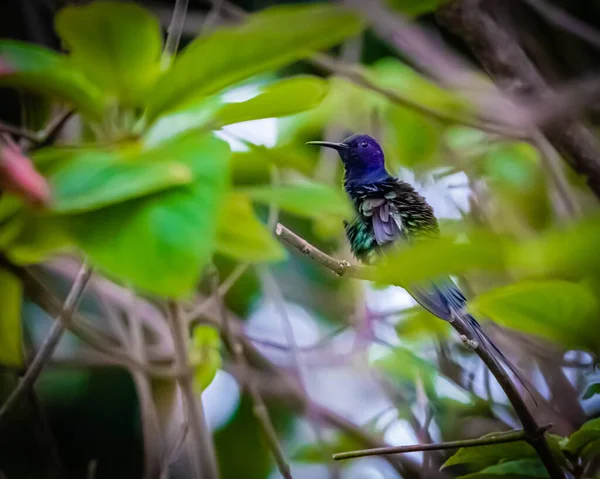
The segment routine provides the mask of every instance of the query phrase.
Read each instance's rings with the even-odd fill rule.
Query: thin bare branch
[[[290,467],[287,461],[282,447],[278,439],[276,431],[271,420],[265,403],[256,384],[251,375],[247,374],[248,367],[244,353],[244,348],[239,338],[234,332],[231,325],[229,314],[225,307],[222,297],[219,292],[218,271],[214,267],[211,275],[212,287],[212,293],[218,306],[219,314],[224,338],[227,346],[233,357],[236,364],[242,371],[241,378],[242,376],[241,386],[247,390],[253,403],[253,412],[261,428],[281,474],[286,479],[293,479]]]
[[[434,444],[421,444],[405,446],[384,447],[380,448],[368,449],[337,453],[333,455],[333,460],[343,460],[371,456],[406,453],[426,451],[431,451],[475,447],[513,442],[524,441],[528,440],[524,430],[517,430],[506,433],[500,433],[496,436],[467,440],[462,440],[445,442]]]
[[[189,418],[191,435],[194,442],[194,453],[192,457],[195,462],[196,471],[200,473],[203,479],[219,479],[218,470],[215,452],[211,432],[206,422],[201,400],[194,392],[193,385],[193,379],[188,360],[188,332],[187,323],[182,316],[181,307],[174,301],[170,301],[168,317],[172,332],[177,368],[186,372],[178,381],[181,389],[183,400],[185,404]]]
[[[32,388],[44,367],[53,354],[63,334],[66,329],[81,298],[92,273],[92,269],[88,265],[84,263],[80,270],[56,320],[53,324],[50,330],[18,385],[5,402],[0,410],[0,423],[6,418],[13,406],[19,402],[28,391]]]
[[[275,232],[278,237],[286,243],[335,273],[339,276],[344,276],[359,279],[370,279],[372,275],[370,268],[362,266],[354,266],[344,260],[338,260],[328,255],[312,245],[302,238],[291,231],[280,223],[278,223]]]

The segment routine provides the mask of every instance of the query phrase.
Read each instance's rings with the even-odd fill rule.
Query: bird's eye
[[[368,148],[368,142],[364,141],[360,143],[360,147],[364,149]]]

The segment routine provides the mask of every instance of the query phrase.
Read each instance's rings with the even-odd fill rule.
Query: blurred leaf
[[[550,476],[540,460],[537,458],[535,459],[527,459],[516,461],[508,461],[488,467],[479,472],[462,476],[461,479],[494,479],[501,477],[505,479],[518,478],[546,478]]]
[[[453,466],[462,465],[466,467],[469,472],[480,471],[504,461],[513,461],[519,459],[536,457],[536,453],[532,446],[523,441],[497,444],[473,447],[461,448],[443,464],[442,469]],[[492,433],[482,436],[482,438],[501,436],[501,434],[496,433]]]
[[[174,140],[180,153],[178,160],[191,168],[194,176],[193,183],[168,190],[164,192],[84,214],[64,217],[65,226],[76,242],[90,257],[93,263],[118,278],[130,281],[136,286],[144,290],[165,296],[178,297],[187,296],[196,285],[202,269],[212,254],[216,245],[218,213],[227,188],[229,148],[226,143],[211,136],[200,136],[195,133],[183,135]]]
[[[327,90],[327,82],[319,77],[309,76],[296,76],[279,81],[267,86],[265,90],[257,96],[246,101],[235,103],[229,103],[223,106],[216,116],[214,121],[219,125],[223,125],[264,118],[281,117],[308,110],[319,105]]]
[[[436,317],[420,306],[417,306],[403,311],[401,319],[394,326],[397,336],[403,340],[418,339],[424,337],[430,340],[433,338],[446,337],[451,333],[447,323]]]
[[[537,239],[526,242],[511,252],[510,263],[518,270],[534,276],[565,275],[575,278],[579,278],[584,275],[598,276],[600,261],[600,250],[597,246],[597,241],[600,236],[600,216],[595,215],[578,222],[556,228]]]
[[[240,192],[248,195],[252,200],[267,204],[273,203],[282,209],[297,215],[312,218],[316,218],[330,215],[333,216],[348,217],[351,213],[350,203],[342,193],[335,189],[316,183],[303,183],[298,185],[280,186],[260,186],[240,188]]]
[[[421,358],[407,348],[401,347],[396,347],[382,358],[375,361],[374,366],[385,373],[394,383],[399,384],[408,383],[412,385],[416,384],[421,381],[428,397],[434,398],[437,394],[434,384],[434,380],[439,374],[436,367],[429,362]]]
[[[52,190],[51,210],[63,214],[74,214],[96,209],[154,193],[176,186],[191,183],[193,176],[190,167],[176,160],[187,153],[181,149],[188,148],[185,143],[171,142],[160,149],[141,152],[129,156],[121,151],[86,151],[71,156],[68,160],[63,162],[47,176]]]
[[[266,86],[265,90],[249,100],[235,103],[226,103],[218,96],[212,96],[191,104],[159,118],[144,135],[144,141],[147,146],[152,146],[173,136],[192,129],[216,129],[229,124],[252,120],[290,115],[313,108],[318,105],[325,94],[327,89],[327,82],[320,78],[306,75],[293,77],[274,82]]]
[[[108,93],[117,95],[125,103],[139,105],[146,101],[148,88],[153,84],[159,72],[162,46],[162,33],[158,19],[147,10],[133,3],[114,1],[97,1],[89,5],[69,6],[61,10],[56,17],[56,29],[61,38],[65,41],[75,65],[83,70],[89,79],[95,82]]]
[[[105,99],[99,89],[78,69],[68,61],[67,57],[54,52],[48,49],[34,45],[10,40],[0,40],[0,85],[23,88],[40,93],[65,102],[95,119],[99,119],[104,111]]]
[[[217,252],[238,260],[252,262],[280,261],[286,258],[285,250],[263,223],[259,221],[255,214],[250,201],[244,194],[232,193],[228,197],[222,208],[219,217],[219,225],[217,235]]]
[[[580,429],[576,431],[570,436],[566,446],[566,450],[575,455],[582,456],[586,447],[600,440],[600,418],[596,418],[588,421],[582,425]]]
[[[596,395],[600,394],[600,383],[594,383],[596,384],[591,384],[586,390],[583,395],[582,398],[584,400],[590,399]]]
[[[495,201],[500,202],[509,213],[519,215],[525,218],[530,225],[541,230],[551,222],[551,208],[546,181],[546,174],[540,166],[537,150],[531,145],[524,143],[513,143],[511,144],[502,144],[489,148],[483,159],[482,166],[483,172],[494,195]]]
[[[594,294],[586,285],[557,280],[536,282],[525,281],[494,289],[480,295],[469,302],[469,308],[477,316],[487,316],[499,324],[531,334],[545,337],[569,348],[586,348],[596,352],[600,343],[600,335],[591,333],[600,311],[597,299]]]
[[[237,183],[263,183],[268,182],[270,178],[270,166],[276,166],[280,168],[284,168],[293,169],[305,175],[312,174],[314,167],[314,158],[307,154],[305,149],[301,149],[294,145],[289,145],[271,148],[256,145],[251,147],[248,151],[238,152],[234,152],[232,158],[232,167],[234,179]]]
[[[329,86],[327,94],[317,108],[286,118],[279,120],[278,137],[278,144],[285,145],[318,139],[326,125],[331,125],[339,127],[348,131],[368,131],[372,126],[372,121],[375,113],[385,108],[388,102],[381,94],[375,93],[371,90],[359,86],[343,78],[334,76],[328,79]],[[318,156],[318,148],[311,148],[313,156]]]
[[[194,373],[194,386],[199,392],[203,391],[210,385],[222,363],[220,352],[220,339],[218,330],[209,325],[198,325],[193,329],[190,351],[190,361],[193,367]]]
[[[394,106],[390,106],[387,110],[384,117],[384,143],[389,154],[385,157],[399,165],[410,168],[418,167],[428,163],[432,160],[437,152],[444,130],[443,126],[410,109]]]
[[[390,252],[383,261],[376,266],[376,278],[378,283],[405,286],[441,277],[450,274],[458,274],[467,272],[473,269],[500,270],[504,269],[506,265],[506,252],[511,243],[506,238],[483,231],[477,231],[467,237],[463,235],[443,236],[441,238],[409,246]]]
[[[427,107],[452,115],[469,115],[474,109],[469,103],[454,92],[443,88],[429,80],[404,63],[392,57],[388,57],[377,61],[372,68],[368,70],[369,78],[378,85],[396,92],[405,97],[418,99],[419,103]]]
[[[158,144],[171,139],[176,136],[191,130],[197,130],[197,134],[202,134],[202,129],[207,130],[212,126],[211,123],[218,112],[223,106],[222,100],[216,96],[212,96],[160,117],[144,134],[143,138],[143,142],[146,147],[156,147]]]
[[[20,265],[28,265],[37,263],[60,251],[67,251],[72,244],[71,240],[64,230],[64,225],[61,219],[41,213],[24,209],[13,221],[16,226],[15,234],[5,246],[5,255],[13,262]]]
[[[322,464],[331,458],[331,454],[362,449],[365,444],[345,435],[337,433],[333,439],[324,444],[318,442],[305,444],[297,448],[292,453],[290,459],[296,462],[307,464]]]
[[[252,15],[241,25],[220,29],[206,36],[202,36],[193,41],[175,61],[171,69],[159,79],[152,93],[148,111],[149,121],[168,111],[173,110],[202,96],[209,95],[259,73],[279,68],[309,55],[315,51],[330,47],[359,32],[362,25],[357,15],[333,5],[317,4],[318,5],[281,6],[270,8]]]
[[[22,295],[23,293],[20,279],[4,269],[0,269],[0,302],[2,305],[2,312],[0,315],[0,364],[7,366],[14,366],[19,367],[23,365],[21,316]]]
[[[389,5],[403,14],[412,17],[414,17],[433,12],[439,7],[449,0],[385,0]]]

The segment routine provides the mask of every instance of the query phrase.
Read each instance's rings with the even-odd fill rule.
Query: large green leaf
[[[193,331],[189,354],[189,359],[194,371],[194,386],[198,391],[202,392],[210,385],[222,363],[220,352],[220,339],[218,330],[211,326],[205,325],[198,325]]]
[[[351,214],[350,203],[342,193],[335,189],[317,183],[306,183],[297,185],[273,186],[260,186],[244,188],[239,190],[249,196],[252,200],[267,204],[274,204],[291,213],[301,216],[312,218],[317,218],[330,216],[347,217]]]
[[[67,103],[71,106],[96,119],[100,118],[103,112],[106,101],[101,92],[80,70],[70,63],[66,57],[45,48],[12,40],[0,40],[0,85],[28,89]]]
[[[215,117],[216,125],[224,125],[256,119],[286,116],[310,109],[318,105],[326,93],[327,89],[327,82],[317,77],[307,76],[298,76],[279,81],[268,86],[264,92],[249,100],[242,102],[225,104]]]
[[[551,281],[525,281],[494,289],[478,296],[468,304],[471,310],[476,316],[487,316],[499,324],[531,334],[542,336],[569,348],[585,348],[597,351],[600,344],[600,334],[596,334],[594,328],[600,309],[595,295],[586,285],[557,280]]]
[[[173,297],[187,296],[196,285],[201,271],[214,251],[216,240],[218,213],[227,188],[229,148],[226,143],[211,136],[200,136],[194,133],[184,135],[176,140],[180,152],[179,161],[186,164],[193,170],[194,180],[191,184],[171,189],[163,192],[83,214],[64,217],[65,226],[76,242],[89,256],[93,263],[118,278],[132,282],[136,286],[150,292]]]
[[[461,479],[496,479],[500,478],[505,479],[545,478],[550,476],[540,460],[537,458],[535,459],[526,459],[515,461],[509,461],[490,466],[479,472],[461,476]]]
[[[578,278],[584,275],[598,276],[600,261],[600,249],[596,246],[600,235],[600,216],[594,215],[581,221],[558,227],[538,238],[527,242],[512,250],[509,260],[516,270],[532,276],[560,275]]]
[[[20,280],[11,273],[3,269],[0,269],[0,300],[2,305],[2,309],[0,315],[0,364],[19,367],[23,364],[22,345],[21,311],[22,299],[22,288]]]
[[[257,74],[278,68],[305,57],[318,50],[330,47],[359,32],[361,28],[361,22],[356,14],[346,11],[334,5],[320,4],[305,6],[280,6],[267,9],[251,16],[241,25],[220,29],[207,36],[202,36],[193,41],[175,61],[171,69],[161,77],[152,92],[147,116],[152,120],[164,112],[180,108],[184,104],[203,96],[209,95]]]
[[[474,269],[503,270],[506,266],[506,251],[512,243],[503,237],[482,231],[478,231],[466,237],[464,235],[448,236],[392,251],[381,263],[376,266],[376,278],[379,283],[396,285],[404,287],[450,274],[461,274]]]
[[[148,89],[154,82],[160,70],[160,58],[162,47],[162,35],[159,21],[147,10],[133,3],[112,1],[100,1],[82,6],[69,6],[60,11],[56,18],[56,29],[70,51],[74,64],[83,70],[88,77],[108,93],[117,95],[123,103],[139,105],[146,101]]]
[[[583,455],[583,453],[588,446],[600,440],[600,418],[596,418],[588,421],[578,430],[571,435],[567,443],[566,448],[569,452],[575,455]]]
[[[441,469],[456,466],[461,466],[470,472],[480,471],[486,468],[497,464],[502,461],[513,461],[521,459],[536,457],[536,453],[532,446],[524,442],[511,442],[509,443],[489,445],[465,448],[461,448],[446,461]],[[482,437],[484,438],[501,436],[503,433],[491,433]]]
[[[146,145],[154,145],[182,132],[193,129],[198,130],[211,128],[216,129],[226,125],[246,121],[290,115],[316,107],[327,91],[327,82],[317,77],[303,75],[280,80],[266,86],[263,92],[246,101],[224,104],[218,95],[206,98],[159,118],[144,135],[144,141]]]
[[[286,258],[285,250],[264,225],[259,221],[254,212],[250,200],[244,195],[237,193],[231,193],[222,207],[219,217],[219,223],[217,241],[217,252],[235,259],[250,262],[279,261]]]
[[[140,151],[135,145],[130,151],[125,149],[109,150],[85,150],[78,154],[72,155],[49,172],[47,176],[52,192],[51,211],[63,214],[74,214],[100,208],[167,189],[171,187],[190,183],[193,178],[191,167],[178,160],[186,155],[187,144],[175,140],[164,144],[161,148]]]

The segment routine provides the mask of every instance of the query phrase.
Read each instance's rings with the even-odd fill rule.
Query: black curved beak
[[[310,141],[305,144],[310,145],[314,145],[326,147],[334,149],[338,151],[349,148],[346,144],[342,143],[329,142],[325,141]]]

